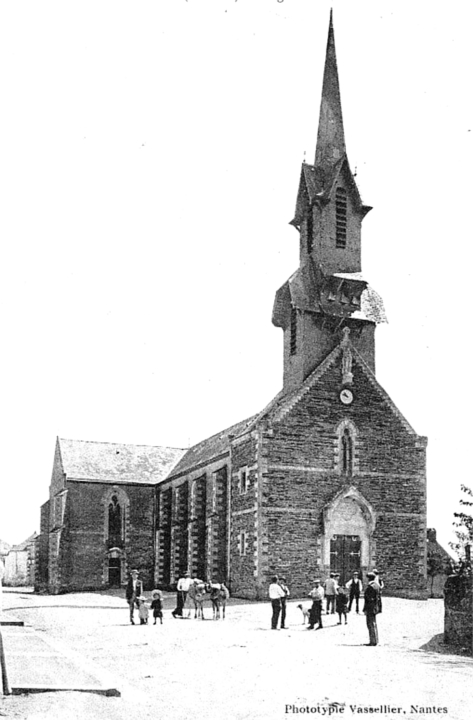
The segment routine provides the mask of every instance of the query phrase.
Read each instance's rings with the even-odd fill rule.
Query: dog
[[[301,610],[303,617],[303,624],[304,624],[309,621],[310,609],[306,608],[302,604],[298,604],[297,607]]]

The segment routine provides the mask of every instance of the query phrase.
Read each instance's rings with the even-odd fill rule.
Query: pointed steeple
[[[331,9],[326,55],[320,111],[315,161],[315,165],[334,165],[346,152],[341,104],[334,34],[332,13]]]

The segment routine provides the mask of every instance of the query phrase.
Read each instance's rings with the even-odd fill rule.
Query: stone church
[[[375,378],[375,325],[386,321],[381,298],[370,286],[361,271],[361,222],[371,208],[362,202],[346,153],[333,26],[330,20],[314,165],[302,164],[293,225],[299,234],[300,265],[275,295],[272,323],[283,330],[283,389],[260,413],[186,450],[57,439],[49,501],[42,507],[38,557],[37,586],[52,592],[123,585],[130,567],[139,567],[147,586],[171,587],[185,570],[202,579],[227,582],[234,596],[265,599],[270,576],[276,572],[287,577],[293,595],[306,594],[315,579],[337,570],[345,582],[354,569],[364,573],[376,566],[385,572],[387,594],[426,598],[426,438],[418,436]]]

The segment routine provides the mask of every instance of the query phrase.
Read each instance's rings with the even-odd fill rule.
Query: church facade
[[[376,567],[386,573],[386,592],[407,597],[426,597],[426,438],[418,436],[375,378],[375,326],[386,320],[382,301],[361,273],[361,222],[371,208],[363,204],[346,153],[333,26],[330,22],[314,165],[302,164],[293,224],[299,233],[300,265],[275,295],[272,323],[283,330],[284,365],[282,390],[260,413],[188,449],[148,448],[137,454],[130,445],[115,453],[111,444],[58,440],[49,501],[43,508],[39,553],[39,585],[52,591],[125,583],[127,570],[138,564],[148,586],[171,587],[186,570],[205,580],[226,582],[236,597],[266,598],[269,578],[276,573],[286,577],[294,595],[306,593],[315,579],[337,570],[345,582],[355,569],[363,573]],[[83,465],[90,445],[102,446],[93,464]],[[76,465],[63,457],[77,454]],[[124,467],[120,452],[130,457]]]

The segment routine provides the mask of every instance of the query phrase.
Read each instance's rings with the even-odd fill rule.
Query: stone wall
[[[273,424],[272,432],[264,436],[263,449],[266,465],[263,488],[263,519],[267,534],[268,554],[263,572],[266,583],[273,573],[286,575],[295,594],[306,594],[315,576],[326,577],[330,570],[330,537],[326,536],[326,510],[338,495],[352,487],[350,499],[359,504],[363,513],[371,516],[372,524],[362,549],[362,573],[376,566],[384,572],[386,594],[408,597],[426,598],[426,530],[425,441],[414,433],[395,410],[388,399],[357,361],[353,362],[353,384],[354,402],[348,407],[339,402],[341,379],[340,361],[336,361],[290,411]],[[348,421],[354,430],[354,456],[352,473],[344,474],[338,460],[339,450],[337,429]],[[355,521],[358,516],[354,513],[353,534],[362,535]]]
[[[228,582],[228,513],[229,469],[228,460],[221,457],[182,472],[176,478],[161,484],[156,488],[157,508],[156,545],[157,549],[155,575],[157,586],[166,589],[174,589],[178,580],[188,570],[192,576],[211,582]]]
[[[107,483],[77,482],[68,480],[62,529],[51,534],[49,560],[49,592],[58,592],[108,588],[108,546],[106,534],[106,514],[108,510],[108,497],[114,488]],[[153,586],[154,552],[154,487],[128,484],[125,488],[121,487],[118,492],[128,500],[125,513],[122,555],[122,585],[127,581],[127,572],[132,568],[139,568],[146,590]]]
[[[444,602],[445,606],[444,627],[444,639],[447,644],[459,646],[467,649],[473,655],[473,579],[471,575],[451,575],[447,579],[444,589]]]
[[[258,476],[257,433],[249,433],[236,441],[232,446],[231,503],[230,542],[230,576],[229,581],[231,593],[239,597],[254,598],[258,597],[257,584],[257,566],[259,546],[261,539],[257,531],[258,521]]]

